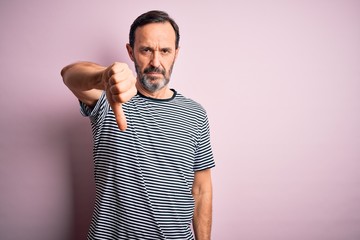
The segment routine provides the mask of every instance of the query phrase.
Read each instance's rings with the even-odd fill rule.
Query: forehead
[[[135,45],[139,44],[142,45],[167,45],[167,47],[171,47],[171,46],[175,47],[176,36],[175,31],[172,26],[169,22],[164,22],[166,23],[153,23],[147,24],[136,29],[135,34]]]

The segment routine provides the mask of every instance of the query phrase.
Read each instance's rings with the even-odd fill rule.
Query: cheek
[[[165,67],[167,72],[171,72],[173,66],[175,62],[175,61],[176,60],[172,59],[168,61],[167,60],[166,66],[163,67]]]
[[[146,67],[147,66],[143,64],[145,63],[139,59],[137,59],[136,58],[135,63],[139,71],[140,70],[142,73],[143,71]]]
[[[137,55],[136,57],[135,55],[135,60],[139,66],[147,66],[149,63],[150,62],[148,57],[141,55]]]

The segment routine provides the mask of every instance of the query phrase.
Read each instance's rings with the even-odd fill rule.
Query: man
[[[125,63],[115,63],[107,68],[94,63],[80,62],[65,67],[61,72],[64,82],[80,101],[82,114],[90,118],[93,132],[96,193],[95,207],[88,237],[90,239],[147,239],[151,240],[164,239],[194,239],[190,226],[192,221],[195,239],[210,239],[212,215],[212,196],[211,169],[214,163],[210,142],[208,121],[205,111],[200,105],[178,93],[168,86],[173,66],[179,50],[179,28],[172,18],[162,11],[150,11],[139,16],[132,25],[130,31],[130,40],[126,47],[130,58],[134,62],[137,75],[136,79]]]

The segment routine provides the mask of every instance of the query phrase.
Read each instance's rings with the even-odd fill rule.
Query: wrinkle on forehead
[[[175,45],[176,37],[175,32],[173,28],[169,22],[163,23],[151,23],[138,28],[135,33],[135,46],[138,47],[144,47],[144,46],[153,48],[155,50],[159,50],[163,48],[170,48],[175,49]]]

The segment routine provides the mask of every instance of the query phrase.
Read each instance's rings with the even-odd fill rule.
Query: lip
[[[152,75],[163,75],[161,73],[155,72],[149,72],[145,74]]]

